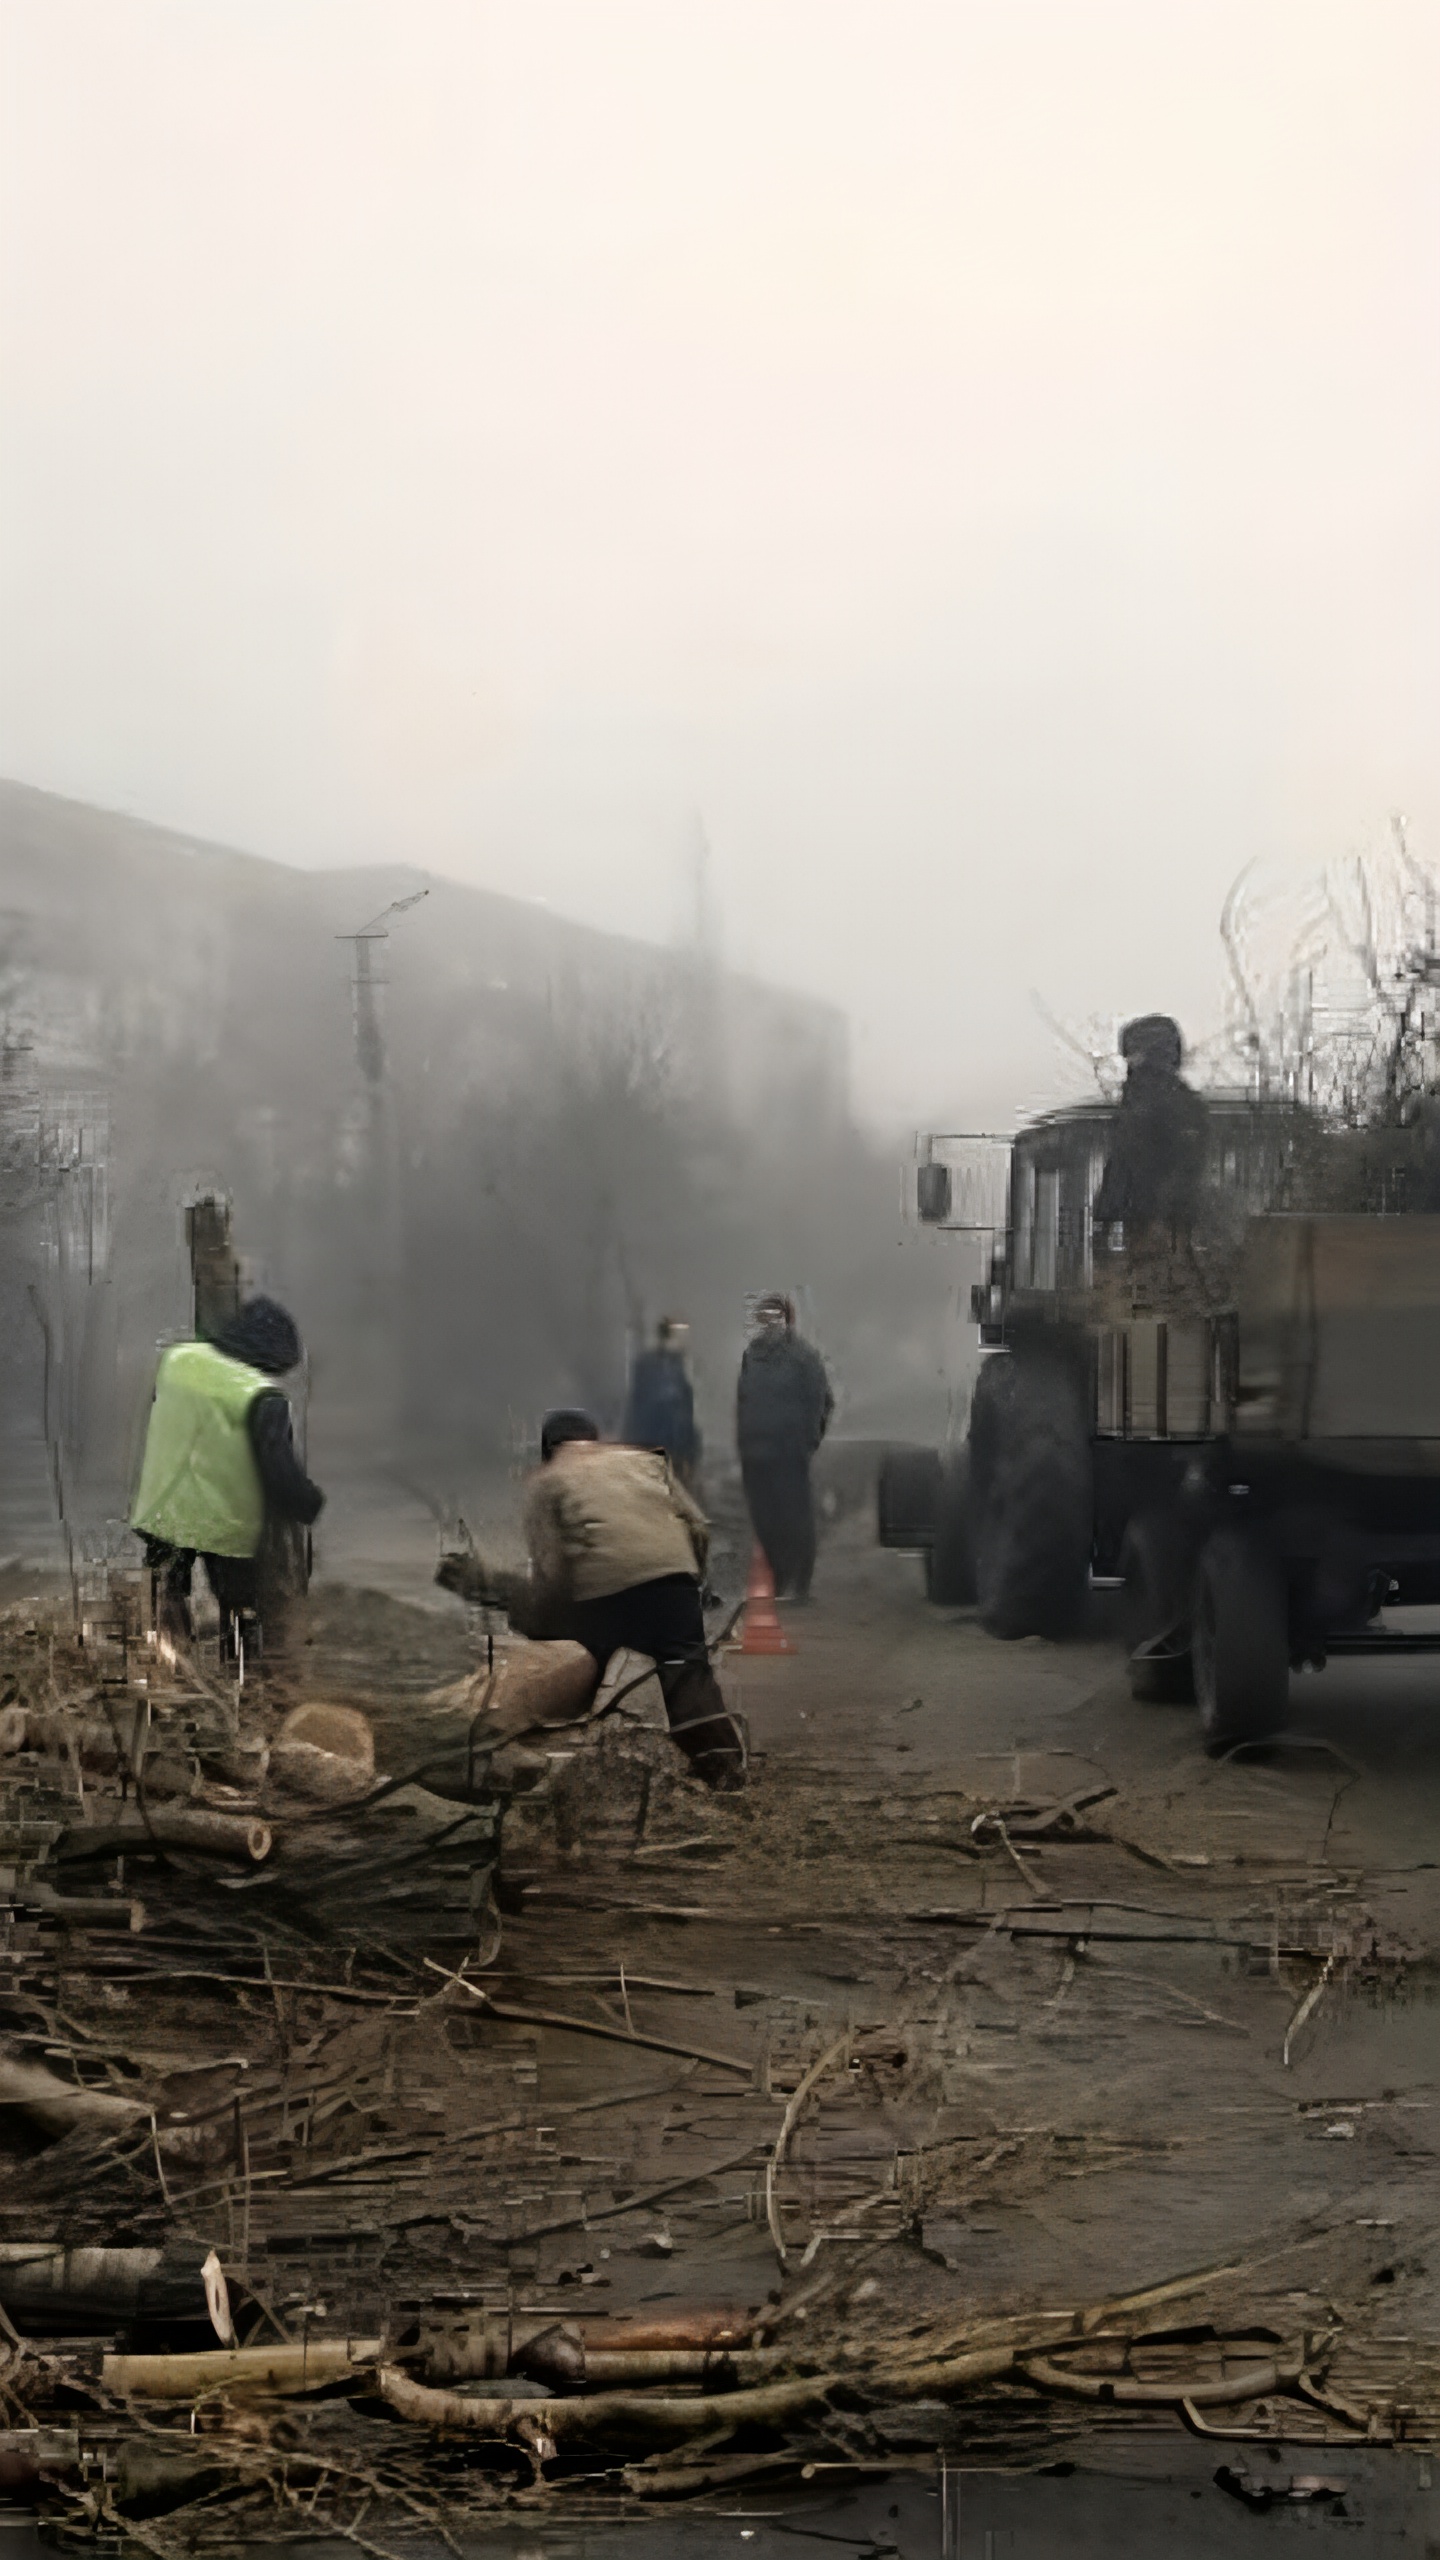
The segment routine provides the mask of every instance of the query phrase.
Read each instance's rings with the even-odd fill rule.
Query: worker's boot
[[[742,1731],[727,1706],[709,1661],[662,1667],[662,1685],[673,1738],[704,1782],[718,1792],[736,1792],[745,1786],[747,1755]]]

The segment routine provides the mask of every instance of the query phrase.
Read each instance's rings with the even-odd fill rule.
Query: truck
[[[1094,1584],[1117,1585],[1131,1691],[1141,1702],[1194,1701],[1211,1752],[1266,1741],[1285,1726],[1291,1672],[1344,1655],[1440,1651],[1440,1634],[1394,1623],[1393,1613],[1440,1603],[1440,1214],[1382,1207],[1347,1183],[1345,1135],[1326,1132],[1300,1104],[1208,1094],[1203,1211],[1192,1233],[1147,1256],[1092,1218],[1116,1107],[1102,1100],[1053,1111],[1023,1128],[1010,1147],[1004,1218],[971,1302],[981,1353],[965,1431],[948,1449],[897,1449],[881,1461],[878,1497],[880,1543],[920,1553],[935,1602],[973,1605],[993,1636],[1063,1638],[1081,1627]],[[917,1214],[932,1227],[953,1224],[950,1169],[931,1141],[918,1167]]]

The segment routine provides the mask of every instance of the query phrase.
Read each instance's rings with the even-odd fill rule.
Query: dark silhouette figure
[[[637,1354],[632,1368],[622,1437],[633,1446],[664,1451],[678,1477],[688,1488],[694,1481],[700,1453],[700,1437],[696,1423],[694,1392],[686,1358],[688,1327],[681,1319],[666,1316],[657,1327],[655,1344]]]
[[[1169,1228],[1174,1240],[1191,1228],[1198,1208],[1205,1169],[1207,1117],[1204,1101],[1182,1078],[1183,1044],[1179,1027],[1169,1016],[1146,1015],[1124,1025],[1119,1048],[1128,1068],[1113,1126],[1103,1175],[1093,1203],[1092,1220],[1097,1234],[1123,1226],[1127,1247],[1156,1227]]]
[[[777,1596],[809,1597],[815,1562],[816,1534],[810,1467],[833,1413],[833,1397],[821,1355],[796,1332],[794,1302],[777,1292],[758,1301],[755,1332],[743,1355],[737,1391],[737,1439],[746,1498],[754,1530],[772,1572]]]

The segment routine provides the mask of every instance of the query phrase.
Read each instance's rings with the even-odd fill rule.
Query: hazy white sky
[[[1409,813],[1417,849],[1440,860],[1440,9],[1434,0],[396,0],[392,0],[3,0],[2,768],[24,779],[307,863],[399,856],[661,938],[676,929],[699,808],[732,957],[847,1005],[863,1100],[904,1114],[1042,1099],[1064,1071],[1029,990],[1071,1020],[1165,1003],[1202,1028],[1220,1006],[1215,914],[1243,861],[1314,869]]]

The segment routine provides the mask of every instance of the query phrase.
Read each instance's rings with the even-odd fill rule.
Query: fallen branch
[[[748,2163],[756,2147],[753,2141],[740,2152],[670,2179],[658,2185],[628,2194],[605,2206],[589,2207],[577,2213],[511,2235],[511,2242],[525,2242],[575,2228],[589,2228],[602,2220],[617,2218],[660,2202],[673,2195]]]
[[[1317,1978],[1294,2012],[1285,2033],[1282,2056],[1283,2066],[1289,2068],[1293,2041],[1316,2008],[1330,1979],[1337,1960],[1337,1950],[1333,1949],[1327,1957]]]
[[[972,1836],[980,1839],[993,1830],[1032,1895],[1038,1898],[1042,1889],[1015,1847],[1004,1819],[999,1813],[983,1812],[976,1816],[971,1826]]]
[[[70,2083],[41,2065],[27,2064],[8,2056],[0,2057],[0,2107],[20,2107],[42,2128],[62,2136],[77,2126],[111,2130],[148,2120],[151,2112],[149,2102]]]
[[[717,2066],[752,2078],[754,2064],[734,2056],[647,2034],[630,2032],[620,2026],[502,2002],[465,1977],[426,1957],[425,1966],[467,1992],[497,2018],[600,2038]]]
[[[1016,2368],[1025,2379],[1045,2389],[1113,2405],[1193,2407],[1223,2406],[1263,2396],[1298,2383],[1304,2368],[1304,2351],[1298,2347],[1292,2354],[1264,2360],[1238,2370],[1234,2375],[1193,2380],[1144,2381],[1132,2376],[1087,2373],[1044,2356],[1024,2358]]]
[[[786,2265],[789,2253],[783,2236],[775,2181],[783,2163],[790,2138],[804,2103],[834,2062],[849,2050],[850,2036],[846,2035],[838,2039],[804,2075],[788,2102],[775,2144],[766,2165],[765,2184],[766,2221],[781,2267]]]
[[[418,2384],[395,2366],[382,2366],[377,2377],[382,2395],[397,2414],[439,2433],[459,2432],[512,2441],[523,2425],[541,2433],[558,2445],[581,2440],[607,2445],[617,2437],[674,2443],[716,2428],[784,2424],[823,2404],[834,2389],[857,2390],[854,2372],[831,2371],[714,2394],[701,2393],[673,2398],[618,2390],[570,2399],[475,2398]],[[1015,2350],[1007,2345],[941,2361],[871,2369],[864,2378],[865,2395],[883,2399],[939,2396],[970,2384],[1003,2378],[1015,2370]]]

